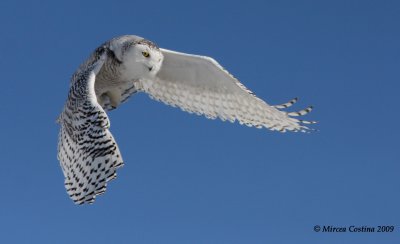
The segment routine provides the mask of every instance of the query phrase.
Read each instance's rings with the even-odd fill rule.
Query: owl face
[[[122,57],[121,58],[122,64],[125,70],[124,74],[128,80],[134,79],[147,78],[154,78],[154,77],[160,69],[163,60],[163,56],[161,52],[158,47],[151,43],[141,42],[126,45],[122,47],[123,49],[121,53]]]

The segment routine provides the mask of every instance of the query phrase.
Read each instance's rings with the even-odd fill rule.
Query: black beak
[[[153,67],[148,67],[149,71],[152,71]]]

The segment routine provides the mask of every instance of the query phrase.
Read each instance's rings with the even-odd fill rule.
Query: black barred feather
[[[273,105],[272,107],[279,109],[285,109],[292,106],[293,105],[298,101],[298,98],[295,98],[286,103],[278,105]]]
[[[65,176],[65,185],[67,192],[70,197],[76,204],[93,203],[96,196],[104,193],[108,182],[116,177],[116,169],[124,165],[117,145],[109,130],[110,123],[107,115],[99,104],[97,104],[96,97],[94,93],[94,83],[96,74],[100,69],[104,62],[105,54],[95,54],[100,55],[93,58],[94,62],[89,62],[87,69],[81,69],[74,74],[67,102],[61,115],[58,120],[61,126],[58,147],[58,157]]]
[[[290,116],[296,117],[299,116],[303,116],[311,112],[313,108],[313,106],[310,106],[305,109],[295,112],[292,112],[286,113]]]

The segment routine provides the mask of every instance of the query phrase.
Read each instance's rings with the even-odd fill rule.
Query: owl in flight
[[[110,122],[106,111],[116,108],[137,92],[145,92],[152,98],[174,107],[178,107],[187,112],[205,116],[212,119],[218,118],[232,122],[236,120],[241,124],[283,132],[288,131],[299,131],[304,132],[308,130],[307,124],[315,123],[294,118],[309,113],[312,107],[296,112],[287,112],[279,110],[295,104],[296,98],[284,104],[272,106],[257,97],[213,59],[209,57],[187,54],[160,48],[152,42],[138,36],[124,35],[110,40],[98,47],[84,63],[77,70],[72,76],[67,100],[63,110],[57,121],[60,125],[58,145],[58,156],[65,178],[65,187],[70,197],[76,204],[93,203],[96,196],[104,193],[108,182],[116,177],[116,169],[124,164],[117,144],[110,131]]]

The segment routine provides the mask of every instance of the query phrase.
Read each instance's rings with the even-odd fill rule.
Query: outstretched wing
[[[164,59],[160,70],[154,80],[141,80],[142,90],[149,94],[153,98],[172,106],[177,106],[190,113],[195,113],[213,119],[218,117],[233,122],[237,120],[242,124],[259,128],[263,127],[284,132],[287,130],[292,131],[305,131],[309,128],[303,124],[309,124],[314,122],[303,121],[292,117],[306,114],[311,111],[312,106],[302,111],[289,113],[279,110],[292,104],[298,100],[293,100],[286,104],[274,106],[270,106],[265,102],[257,97],[217,63],[213,58],[187,54],[161,49]]]
[[[123,162],[117,145],[112,135],[109,130],[110,123],[107,115],[102,108],[97,102],[94,86],[96,75],[99,71],[107,57],[105,52],[93,56],[91,61],[86,64],[86,67],[82,67],[73,75],[67,102],[58,120],[61,126],[59,135],[58,150],[58,156],[65,178],[65,186],[70,197],[76,204],[92,203],[97,195],[104,193],[106,189],[107,182],[116,177],[116,168],[122,166]]]

